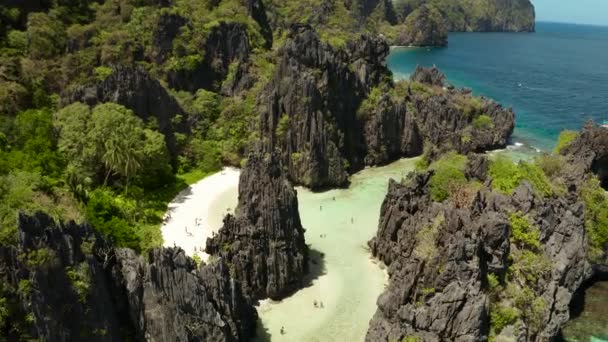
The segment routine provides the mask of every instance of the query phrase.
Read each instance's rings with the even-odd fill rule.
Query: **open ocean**
[[[507,106],[512,106],[516,113],[516,129],[513,140],[544,150],[551,150],[560,132],[564,129],[578,129],[590,118],[600,123],[608,119],[608,27],[550,23],[537,23],[536,33],[450,33],[448,48],[394,48],[388,59],[388,63],[396,79],[408,77],[418,64],[426,66],[437,65],[447,76],[449,82],[457,86],[472,88],[475,94],[488,96]]]

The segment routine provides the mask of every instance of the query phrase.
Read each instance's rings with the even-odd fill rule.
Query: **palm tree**
[[[132,138],[130,139],[124,139],[125,146],[124,151],[123,158],[124,156],[123,162],[121,166],[121,172],[126,178],[126,182],[125,193],[129,192],[128,191],[129,181],[132,176],[138,172],[141,167],[140,156],[137,146],[138,140]]]
[[[121,168],[122,164],[124,164],[124,154],[123,150],[118,142],[113,139],[111,139],[104,142],[105,151],[102,157],[104,163],[107,171],[104,181],[104,185],[106,187],[109,177],[113,171],[115,173],[122,169]]]

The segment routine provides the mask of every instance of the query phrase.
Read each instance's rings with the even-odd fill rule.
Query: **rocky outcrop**
[[[10,340],[26,337],[48,341],[82,340],[95,341],[114,341],[131,339],[153,341],[240,341],[250,338],[255,331],[256,311],[242,296],[239,283],[230,277],[227,266],[220,261],[197,269],[196,264],[179,249],[160,249],[152,251],[147,262],[131,250],[114,248],[86,224],[58,224],[45,214],[39,213],[34,216],[21,215],[19,219],[19,246],[0,246],[0,277],[3,281],[0,287],[3,309],[8,309],[8,316],[0,319],[0,334]]]
[[[450,88],[444,89],[433,84],[443,79],[439,72],[428,69],[419,68],[412,78],[430,82],[430,87],[422,87],[416,83],[410,83],[404,91],[396,96],[388,88],[381,88],[380,93],[374,101],[366,100],[359,110],[358,116],[363,124],[366,150],[364,160],[365,165],[382,165],[403,157],[419,156],[426,149],[430,157],[452,150],[465,154],[472,152],[481,152],[505,147],[513,131],[515,116],[511,109],[506,109],[492,100],[481,97],[473,97],[469,91]]]
[[[266,12],[266,8],[262,0],[242,0],[247,7],[249,15],[258,23],[260,27],[260,31],[265,41],[265,48],[269,48],[272,47],[273,41],[273,34],[271,26],[268,18]]]
[[[228,75],[232,64],[236,65],[246,62],[249,56],[251,49],[246,27],[242,24],[233,22],[229,23],[221,22],[217,25],[212,27],[203,46],[199,47],[204,53],[203,60],[192,69],[181,69],[169,71],[167,77],[169,85],[172,88],[194,92],[201,88],[217,92],[221,89],[222,83]]]
[[[152,59],[156,64],[163,64],[173,51],[173,40],[179,35],[181,30],[184,25],[188,24],[188,20],[180,15],[169,13],[162,13],[159,18],[157,25],[152,35]]]
[[[489,336],[521,341],[547,341],[555,337],[569,317],[569,305],[574,293],[591,274],[591,268],[586,259],[587,239],[585,231],[583,206],[576,196],[542,197],[535,193],[531,185],[525,181],[509,196],[490,190],[491,179],[486,178],[487,161],[482,157],[475,156],[470,159],[465,173],[469,179],[481,179],[486,185],[471,193],[465,201],[461,195],[442,203],[433,201],[430,195],[431,171],[413,175],[403,184],[391,180],[387,195],[382,205],[377,236],[369,242],[372,254],[388,265],[390,278],[388,287],[378,300],[378,309],[371,322],[366,341],[402,340],[407,337],[416,337],[423,341],[476,341],[487,340]],[[524,232],[537,231],[531,241],[521,242],[522,228],[512,215],[526,220],[528,226]],[[503,318],[510,307],[515,314],[500,329],[489,320],[492,315]]]
[[[444,74],[435,66],[429,68],[423,67],[418,65],[415,70],[410,77],[410,81],[426,84],[433,86],[439,87],[443,87],[445,83],[446,78]]]
[[[349,174],[367,166],[384,164],[401,157],[419,155],[427,141],[441,149],[455,149],[464,153],[501,147],[505,145],[513,129],[514,114],[492,101],[474,97],[467,91],[439,87],[434,84],[438,71],[421,69],[414,76],[421,81],[431,80],[430,84],[415,84],[395,86],[384,61],[390,49],[383,40],[362,36],[358,41],[350,43],[345,50],[337,50],[322,42],[310,26],[293,26],[284,47],[279,51],[279,60],[274,77],[259,98],[261,117],[261,137],[282,151],[283,164],[288,165],[289,179],[314,189],[347,185]]]
[[[448,30],[444,18],[440,12],[435,6],[425,4],[418,8],[408,15],[403,24],[397,27],[397,35],[393,44],[403,46],[447,46],[448,42]]]
[[[349,164],[351,169],[362,168],[365,151],[361,125],[356,118],[355,112],[369,89],[391,75],[382,63],[388,52],[388,47],[384,42],[366,37],[351,45],[355,49],[350,55],[344,51],[337,51],[322,41],[310,26],[292,26],[289,39],[279,53],[279,60],[274,77],[260,98],[262,136],[281,149],[284,164],[288,166],[290,178],[295,182],[314,188],[319,188],[347,184]]]
[[[174,162],[179,153],[175,138],[175,132],[188,133],[187,120],[181,120],[177,123],[174,119],[178,116],[184,116],[185,113],[178,103],[158,81],[150,76],[143,68],[118,65],[115,66],[111,75],[94,85],[85,87],[80,87],[64,95],[62,101],[64,105],[75,102],[82,102],[91,106],[107,102],[113,102],[122,105],[131,110],[138,116],[146,121],[153,119],[157,122],[159,131],[164,134],[167,146]]]
[[[452,32],[456,31],[467,32],[533,32],[535,29],[535,12],[534,7],[530,0],[485,0],[473,2],[462,0],[449,1],[431,0],[422,2],[402,2],[396,9],[397,13],[403,21],[406,21],[410,15],[422,6],[432,5],[438,9],[442,16],[447,30]]]
[[[357,20],[363,24],[369,17],[376,15],[376,17],[393,25],[397,23],[397,15],[394,8],[392,0],[343,0],[346,7]]]
[[[239,186],[239,199],[235,215],[228,215],[224,220],[224,224],[216,236],[207,240],[206,252],[212,256],[221,258],[229,265],[232,275],[242,283],[245,295],[253,301],[266,298],[281,299],[302,286],[303,276],[308,272],[308,248],[305,243],[304,232],[300,220],[296,193],[284,174],[278,153],[265,153],[257,152],[249,155],[246,166],[240,177]]]
[[[576,139],[567,146],[562,149],[560,153],[569,157],[570,161],[568,164],[575,168],[571,173],[571,177],[575,179],[580,178],[587,172],[592,172],[596,174],[600,180],[603,188],[608,189],[608,129],[596,125],[592,122],[588,122],[580,132]]]
[[[254,308],[250,306],[242,295],[238,282],[231,278],[227,265],[220,260],[198,270],[194,261],[186,256],[182,249],[157,249],[150,253],[148,262],[127,248],[116,251],[117,264],[114,268],[114,273],[118,275],[129,303],[129,315],[135,327],[139,339],[150,341],[165,341],[169,340],[184,341],[240,341],[248,339],[254,331],[257,314]]]

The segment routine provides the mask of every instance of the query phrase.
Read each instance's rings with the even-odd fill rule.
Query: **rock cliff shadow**
[[[269,329],[265,327],[262,321],[258,318],[256,325],[256,335],[254,339],[252,340],[255,342],[270,342],[271,340],[271,335]]]
[[[325,255],[321,252],[311,248],[309,250],[309,270],[308,274],[304,277],[303,282],[302,288],[304,288],[312,286],[314,281],[323,275],[327,272],[325,261]]]

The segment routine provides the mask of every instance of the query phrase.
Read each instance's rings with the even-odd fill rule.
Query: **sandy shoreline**
[[[164,223],[161,229],[165,247],[179,246],[190,256],[197,254],[206,262],[208,255],[203,252],[207,238],[211,236],[221,228],[221,222],[213,222],[210,218],[218,215],[211,212],[215,201],[227,191],[238,186],[240,170],[233,168],[224,168],[222,171],[207,177],[185,189],[169,204]]]

